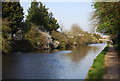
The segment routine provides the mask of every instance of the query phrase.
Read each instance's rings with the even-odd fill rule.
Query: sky
[[[44,5],[45,3],[46,8],[49,8],[49,12],[52,12],[54,17],[56,18],[58,22],[63,28],[63,29],[68,30],[70,29],[72,24],[78,24],[82,29],[86,31],[90,31],[91,26],[90,25],[90,20],[91,14],[93,11],[92,2],[43,2]],[[30,2],[21,2],[21,6],[23,7],[25,15],[27,15],[27,11],[30,6]]]

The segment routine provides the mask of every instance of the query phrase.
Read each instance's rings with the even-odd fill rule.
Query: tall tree
[[[31,2],[31,6],[28,11],[28,14],[26,20],[27,22],[31,22],[35,24],[41,26],[38,28],[45,31],[49,31],[56,30],[60,27],[59,26],[56,19],[53,17],[53,14],[48,12],[48,8],[45,7],[45,4],[44,6],[42,2]]]
[[[93,18],[93,19],[96,18],[98,19],[98,23],[96,24],[98,24],[98,28],[96,29],[100,32],[104,32],[103,31],[108,34],[117,34],[115,33],[120,32],[120,2],[111,2],[113,3],[109,2],[96,2],[95,4],[94,2],[94,7],[96,10],[95,9],[95,14]]]
[[[24,12],[23,14],[23,9],[20,4],[19,2],[2,2],[2,18],[7,20],[11,22],[9,27],[11,28],[11,33],[12,37],[14,33],[15,34],[18,30],[20,30],[22,26],[21,25],[23,24],[21,24],[24,17],[23,18]]]

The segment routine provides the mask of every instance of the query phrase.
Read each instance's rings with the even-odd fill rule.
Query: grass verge
[[[104,59],[105,55],[107,52],[109,48],[108,46],[104,48],[101,52],[96,58],[94,61],[93,65],[91,67],[85,80],[86,81],[96,81],[96,79],[102,79],[103,78],[104,68]]]

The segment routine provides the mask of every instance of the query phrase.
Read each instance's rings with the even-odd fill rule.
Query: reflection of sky
[[[89,23],[90,15],[92,11],[92,6],[91,8],[92,2],[44,2],[44,4],[45,4],[48,9],[49,7],[49,11],[53,13],[55,18],[59,21],[57,22],[62,25],[62,27],[63,25],[65,29],[70,29],[70,26],[75,23],[79,25],[79,26],[85,30],[89,30]],[[25,15],[27,15],[27,10],[30,5],[30,2],[21,2],[22,7],[23,5]]]
[[[82,46],[70,53],[62,54],[63,55],[58,57],[60,58],[59,60],[59,64],[63,66],[62,71],[66,71],[64,72],[60,72],[60,74],[58,70],[57,74],[59,74],[59,77],[63,79],[84,79],[86,76],[90,68],[93,63],[93,62],[96,57],[106,45],[107,44],[94,44],[90,47],[91,46]]]

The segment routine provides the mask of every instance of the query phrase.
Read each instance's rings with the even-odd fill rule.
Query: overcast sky
[[[44,3],[46,7],[50,9],[48,10],[53,13],[54,17],[59,21],[57,22],[65,28],[63,29],[67,29],[69,30],[72,24],[77,24],[83,29],[86,31],[89,31],[90,30],[90,26],[89,23],[90,25],[90,20],[91,14],[93,11],[93,9],[91,5],[92,5],[92,2],[43,2],[43,5]],[[30,1],[26,1],[28,2],[21,2],[21,6],[23,7],[25,15],[27,15],[27,11],[30,6]]]

